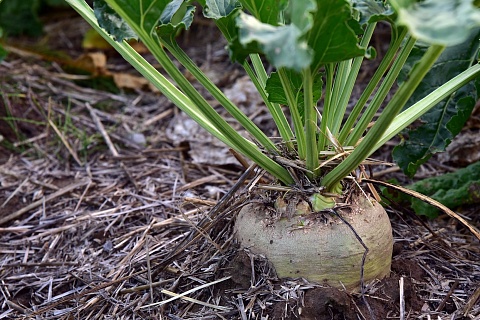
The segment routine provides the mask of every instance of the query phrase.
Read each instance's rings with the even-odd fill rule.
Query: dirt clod
[[[337,320],[344,319],[355,319],[355,308],[350,297],[346,292],[333,288],[315,288],[306,292],[304,302],[305,306],[302,308],[301,319],[304,320],[322,320],[333,319]]]

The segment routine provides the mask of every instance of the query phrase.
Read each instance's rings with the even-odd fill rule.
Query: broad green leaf
[[[266,90],[268,94],[268,99],[270,102],[277,103],[284,105],[288,105],[288,102],[284,92],[280,78],[277,72],[273,72],[267,81],[266,86]],[[294,93],[298,108],[303,121],[304,109],[304,99],[303,80],[301,74],[298,73],[292,70],[287,70],[288,76],[289,81],[290,79],[290,87]],[[313,99],[314,103],[316,103],[320,100],[322,93],[322,74],[318,73],[314,78]]]
[[[474,204],[478,204],[480,201],[478,194],[480,187],[480,162],[476,162],[464,168],[458,169],[457,171],[426,179],[417,182],[407,188],[414,190],[432,198],[440,202],[453,210],[463,205]],[[433,207],[418,199],[411,198],[412,207],[418,215],[425,215],[430,218],[434,218],[439,214],[439,210],[435,207]]]
[[[449,98],[443,101],[421,117],[422,124],[414,130],[408,132],[409,138],[394,149],[393,156],[406,175],[413,176],[420,165],[424,163],[435,153],[444,151],[451,141],[460,131],[469,117],[478,98],[479,82],[473,81],[462,88]],[[462,44],[447,48],[442,54],[417,89],[409,101],[408,106],[418,101],[467,68],[475,61],[478,53],[480,32],[471,33],[470,38]],[[406,64],[400,79],[401,81],[407,76],[407,72],[412,69],[425,50],[425,48],[417,47],[413,51]]]
[[[360,13],[360,17],[359,21],[361,25],[368,23],[376,22],[382,20],[386,20],[390,21],[392,16],[394,12],[390,5],[384,3],[384,1],[374,0],[351,0],[354,9]]]
[[[317,9],[313,16],[314,24],[307,36],[308,44],[314,51],[314,57],[311,70],[317,70],[323,65],[327,63],[337,62],[364,55],[365,50],[360,48],[358,44],[359,40],[349,24],[359,24],[353,19],[349,1],[343,0],[317,0]]]
[[[132,39],[139,39],[135,33],[125,21],[103,0],[95,0],[93,4],[94,12],[96,18],[100,26],[106,30],[117,41],[127,40]]]
[[[205,1],[200,1],[204,8],[203,12],[205,17],[217,20],[226,17],[232,13],[235,9],[241,8],[241,3],[237,0],[222,0],[224,1],[216,0],[207,0]]]
[[[246,9],[256,18],[263,23],[269,24],[274,26],[278,25],[280,12],[283,10],[285,5],[287,1],[285,0],[240,0],[242,6]],[[295,2],[301,2],[306,0],[295,0]],[[218,2],[223,2],[221,1],[215,1]]]
[[[477,193],[480,188],[480,162],[476,162],[464,168],[460,168],[454,172],[424,179],[407,186],[407,188],[418,192],[433,199],[438,201],[449,208],[454,210],[460,206],[480,203],[480,198]],[[386,198],[401,204],[410,203],[417,215],[423,215],[432,218],[437,217],[440,212],[437,208],[426,203],[416,198],[408,196],[402,193],[398,193],[386,188],[381,191]],[[391,183],[399,185],[397,181]]]
[[[188,30],[192,23],[194,17],[195,7],[193,6],[186,6],[184,9],[186,10],[181,10],[182,1],[175,1],[180,5],[176,6],[167,6],[160,17],[160,23],[162,24],[157,27],[156,31],[159,37],[169,37],[172,41],[176,34],[179,29],[184,29]],[[171,2],[172,5],[175,2]],[[177,22],[175,20],[181,20]]]
[[[140,30],[148,35],[153,35],[156,28],[162,15],[165,10],[171,10],[171,8],[183,3],[183,0],[175,0],[171,1],[165,0],[140,0],[136,1],[124,0],[94,0],[97,1],[107,2],[113,10],[121,9],[125,14],[124,18],[128,24],[138,26]],[[102,25],[102,27],[106,27]]]
[[[473,28],[480,26],[480,9],[473,4],[472,0],[425,0],[421,1],[407,0],[391,0],[390,2],[398,14],[397,24],[407,26],[411,34],[418,39],[428,43],[450,46],[459,44],[465,41]]]
[[[306,32],[312,28],[313,22],[313,17],[311,13],[317,9],[316,2],[313,0],[306,0],[302,1],[290,1],[289,5],[285,12],[286,19],[292,24],[299,28],[302,32]]]
[[[300,71],[309,66],[312,60],[312,50],[308,47],[307,42],[301,39],[303,35],[300,29],[293,24],[280,26],[274,26],[267,24],[261,22],[252,16],[241,13],[237,18],[237,25],[239,28],[239,41],[243,46],[252,45],[257,45],[259,49],[263,52],[272,64],[277,68],[285,67]]]

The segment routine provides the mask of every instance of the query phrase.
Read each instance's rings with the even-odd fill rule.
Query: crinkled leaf
[[[472,0],[425,0],[421,1],[407,0],[390,0],[398,15],[397,23],[406,26],[414,37],[428,43],[433,43],[447,46],[460,44],[467,39],[472,29],[480,25],[480,9],[473,4]]]
[[[256,18],[263,23],[269,24],[274,26],[278,25],[279,15],[282,10],[286,4],[286,0],[240,0],[242,6],[246,9]],[[306,0],[298,1],[300,0],[295,0],[295,2],[301,2]],[[216,2],[222,2],[221,0]]]
[[[417,182],[407,188],[419,192],[436,200],[453,210],[463,205],[472,204],[478,204],[480,201],[478,194],[478,190],[480,190],[480,162],[476,162],[464,168],[458,169],[457,171],[426,179]],[[416,198],[411,198],[412,207],[418,215],[425,215],[431,218],[437,217],[439,210],[435,207],[431,206]]]
[[[390,5],[384,3],[384,1],[374,0],[351,0],[354,9],[360,13],[360,17],[359,21],[361,25],[368,23],[376,22],[382,20],[386,20],[390,21],[392,16],[394,12]]]
[[[94,12],[96,18],[100,26],[108,32],[117,41],[127,40],[132,39],[139,39],[135,33],[125,21],[103,0],[95,0],[93,4]]]
[[[237,0],[205,0],[200,2],[204,8],[203,12],[205,17],[217,20],[224,18],[230,15],[234,11],[239,8],[241,8],[241,3]]]
[[[326,63],[337,62],[363,55],[366,51],[358,46],[359,39],[349,24],[359,24],[353,19],[349,1],[343,0],[317,0],[317,9],[313,16],[314,24],[307,36],[308,40],[308,44],[314,51],[314,57],[311,70],[316,70]]]
[[[284,92],[280,78],[277,72],[273,72],[268,79],[266,85],[266,90],[268,94],[268,99],[270,102],[277,103],[284,105],[288,105],[288,102]],[[301,74],[292,70],[287,70],[286,72],[288,76],[287,77],[290,82],[290,87],[295,94],[295,96],[299,112],[303,121],[304,109],[304,99],[303,80]],[[315,104],[320,100],[322,93],[322,74],[318,73],[313,80],[313,100]]]
[[[182,6],[185,0],[140,0],[136,1],[126,0],[95,0],[97,8],[95,12],[100,25],[119,41],[132,36],[131,31],[129,32],[126,26],[126,22],[121,19],[115,14],[110,14],[114,11],[119,12],[123,12],[122,16],[131,26],[138,26],[138,32],[144,33],[148,36],[152,36],[161,20],[166,20],[175,16]],[[184,24],[180,21],[185,20],[184,23],[188,23],[189,16],[191,13],[191,9],[186,9],[186,14],[175,23]],[[100,6],[103,3],[108,3],[108,7]]]
[[[366,49],[365,56],[366,59],[372,60],[376,59],[377,55],[377,52],[375,48],[370,46]]]
[[[239,41],[243,46],[252,45],[252,54],[255,46],[263,52],[272,64],[277,68],[284,67],[293,69],[299,71],[309,66],[312,60],[312,51],[308,46],[306,41],[302,40],[302,31],[293,24],[280,26],[274,26],[267,24],[261,22],[252,16],[241,12],[236,21],[239,28]]]
[[[242,13],[237,19],[237,24],[240,30],[240,43],[245,46],[254,43],[258,44],[252,50],[257,48],[263,52],[275,67],[286,67],[297,71],[310,66],[312,71],[317,71],[323,64],[340,61],[363,55],[366,51],[358,46],[359,40],[354,31],[361,29],[359,23],[353,19],[350,4],[347,0],[307,0],[302,1],[292,1],[285,12],[286,20],[292,23],[286,25],[274,26],[264,23],[253,17]]]
[[[420,165],[426,162],[432,154],[444,151],[451,141],[460,131],[469,117],[478,97],[479,81],[472,81],[447,99],[443,101],[421,117],[422,124],[408,133],[409,138],[394,149],[393,156],[406,175],[413,176]],[[462,44],[447,48],[442,54],[417,89],[407,104],[409,106],[418,101],[467,68],[475,61],[478,53],[480,32],[471,33],[470,38]],[[408,75],[408,71],[412,69],[423,54],[427,48],[416,47],[412,52],[399,79],[403,80]]]
[[[175,1],[170,3],[177,5],[167,6],[162,13],[160,20],[161,25],[158,26],[156,30],[159,37],[166,38],[172,40],[175,36],[178,30],[183,29],[188,30],[194,18],[195,6],[185,6],[184,10],[180,10],[182,7],[183,1]]]

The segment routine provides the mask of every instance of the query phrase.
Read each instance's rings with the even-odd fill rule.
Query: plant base
[[[337,216],[326,213],[312,213],[300,216],[289,218],[272,219],[272,208],[257,203],[253,203],[246,206],[240,211],[235,224],[236,236],[242,247],[250,249],[253,253],[264,255],[274,266],[278,276],[282,278],[289,277],[294,278],[303,277],[312,282],[323,283],[340,288],[344,287],[353,291],[358,290],[360,286],[362,258],[365,250],[355,235],[352,229],[343,222]],[[393,243],[392,231],[390,221],[383,207],[373,200],[369,200],[358,196],[348,208],[336,210],[351,226],[369,249],[364,266],[364,283],[389,276],[390,271]]]

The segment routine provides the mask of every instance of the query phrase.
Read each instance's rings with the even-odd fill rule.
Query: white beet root
[[[334,287],[344,287],[353,291],[359,289],[362,257],[365,250],[351,229],[336,216],[327,214],[327,220],[319,214],[311,214],[304,216],[295,216],[290,219],[282,218],[276,221],[270,218],[268,209],[263,204],[253,203],[246,206],[239,212],[235,225],[236,236],[242,247],[250,249],[253,253],[264,255],[274,266],[278,276],[282,278],[288,277],[295,278],[302,277],[314,282],[327,284]],[[369,249],[364,268],[364,282],[367,283],[375,279],[381,279],[389,275],[390,271],[393,243],[392,231],[390,221],[386,212],[382,206],[373,200],[368,201],[364,198],[357,198],[349,209],[341,209],[337,211],[355,230]]]

